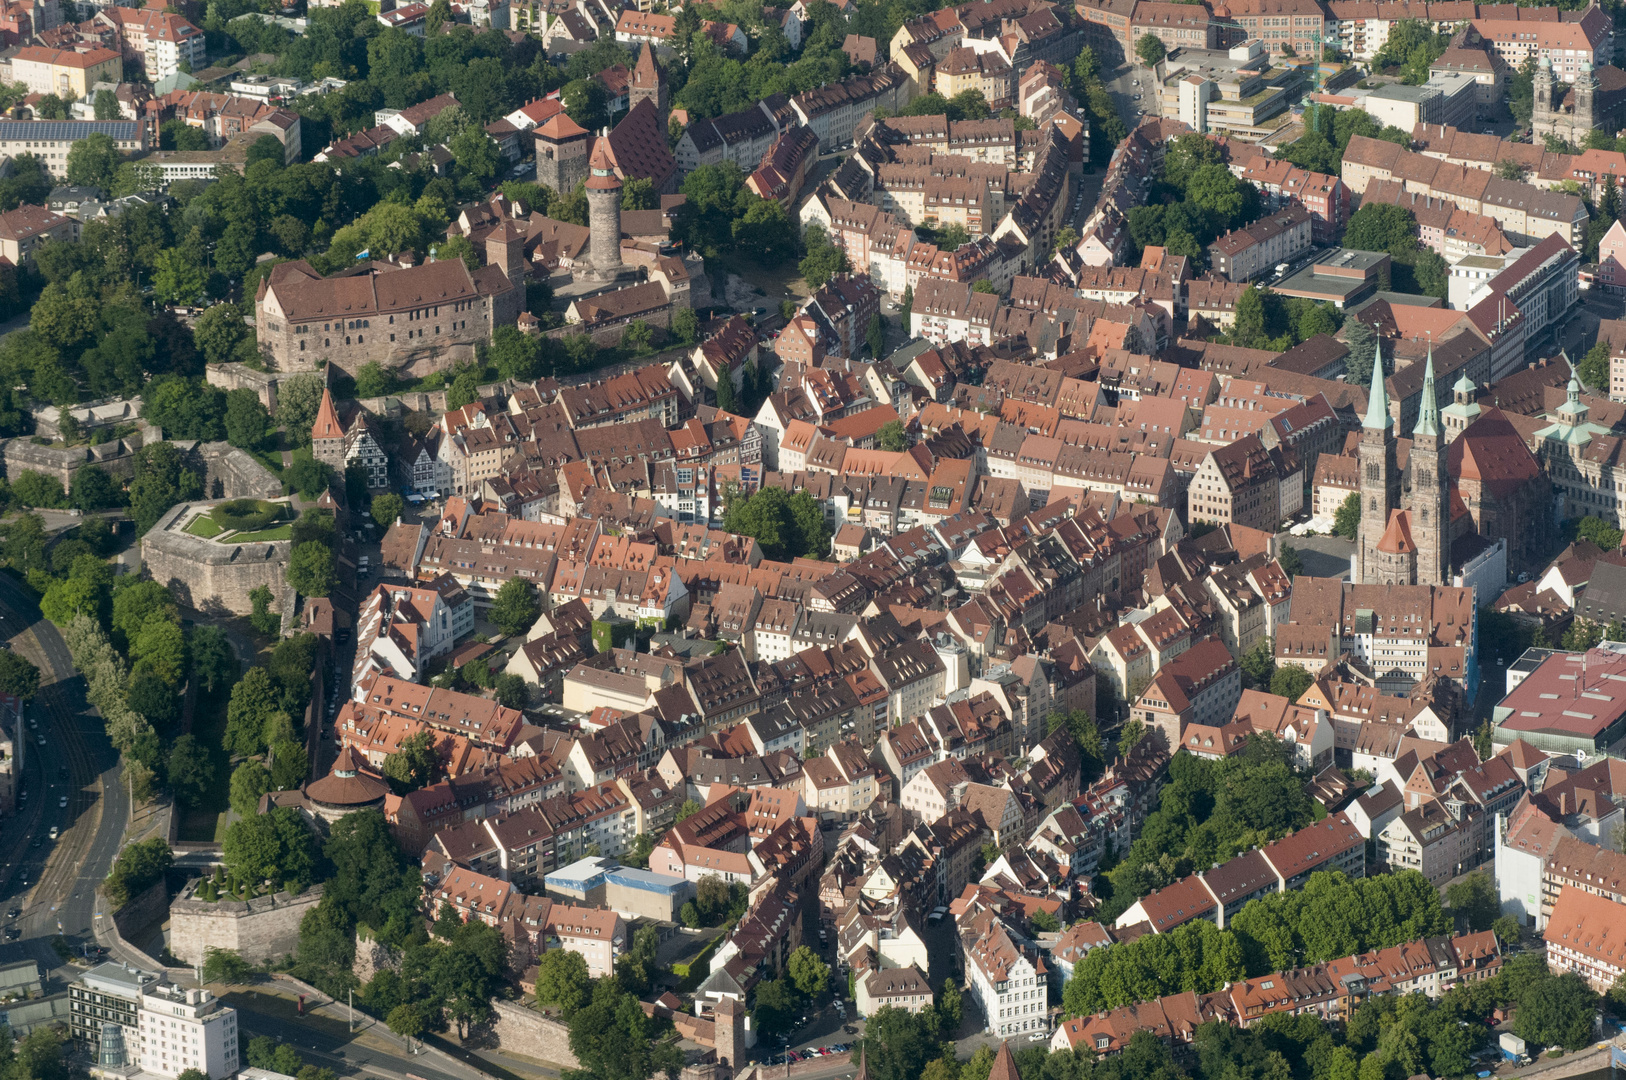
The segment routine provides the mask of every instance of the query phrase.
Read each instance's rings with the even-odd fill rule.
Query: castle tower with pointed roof
[[[345,468],[346,456],[346,431],[338,416],[330,390],[324,388],[317,415],[311,431],[313,456],[319,461],[326,463],[338,473],[342,474]]]
[[[607,128],[596,141],[589,162],[586,194],[589,210],[590,250],[594,276],[601,280],[614,280],[621,268],[620,241],[620,216],[623,187],[610,144],[609,132]]]
[[[536,180],[561,195],[569,195],[587,176],[588,159],[593,138],[589,131],[572,121],[567,114],[559,112],[535,130]]]
[[[1413,441],[1410,460],[1412,487],[1410,514],[1412,535],[1416,545],[1416,584],[1437,585],[1449,584],[1450,564],[1449,510],[1447,499],[1446,442],[1442,431],[1430,342],[1426,363],[1418,420],[1412,434]]]
[[[652,100],[660,116],[662,124],[666,123],[669,110],[669,90],[665,74],[655,54],[653,46],[646,42],[635,65],[629,85],[629,109],[638,105],[641,100],[648,99]]]
[[[1364,418],[1359,448],[1361,517],[1358,534],[1357,562],[1355,576],[1357,583],[1375,583],[1382,580],[1380,547],[1390,526],[1390,510],[1398,507],[1400,483],[1393,424],[1388,407],[1380,339],[1375,347],[1368,407]]]

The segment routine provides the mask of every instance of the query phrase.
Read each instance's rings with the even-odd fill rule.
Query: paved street
[[[90,942],[97,901],[96,888],[106,875],[119,848],[128,813],[116,755],[97,716],[91,712],[84,698],[84,685],[55,626],[41,619],[26,590],[10,577],[0,576],[0,625],[12,648],[40,667],[42,688],[27,712],[31,723],[22,786],[27,797],[0,836],[0,902],[21,908],[21,940],[0,945],[0,963],[34,957],[51,973],[55,990],[73,977],[49,942],[59,931],[74,945]],[[53,824],[62,832],[55,842],[44,835]]]

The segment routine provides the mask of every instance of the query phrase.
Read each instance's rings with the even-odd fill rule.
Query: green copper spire
[[[1375,354],[1372,371],[1372,382],[1369,394],[1369,404],[1363,423],[1363,428],[1383,430],[1389,428],[1392,422],[1387,406],[1387,399],[1383,379],[1383,364],[1381,352],[1381,338],[1375,345]]]
[[[1439,412],[1436,396],[1434,372],[1432,361],[1432,344],[1430,340],[1425,370],[1418,420],[1413,432],[1413,436],[1430,436],[1438,438],[1440,434]]]

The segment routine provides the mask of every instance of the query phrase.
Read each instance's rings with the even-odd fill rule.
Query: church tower
[[[1414,428],[1410,467],[1412,472],[1411,532],[1417,547],[1416,583],[1431,585],[1448,584],[1449,562],[1449,514],[1447,501],[1446,442],[1442,435],[1430,343],[1425,370],[1418,420]]]
[[[1574,108],[1570,133],[1570,139],[1595,127],[1594,109],[1598,80],[1591,63],[1583,60],[1580,64],[1573,91]]]
[[[1479,417],[1481,410],[1475,399],[1476,387],[1472,380],[1464,373],[1453,387],[1453,403],[1442,410],[1442,421],[1445,431],[1445,436],[1448,443],[1458,438],[1470,424]]]
[[[1554,108],[1554,72],[1548,57],[1542,56],[1538,61],[1538,69],[1534,77],[1534,90],[1533,113],[1534,118],[1550,117]]]
[[[1359,450],[1361,514],[1356,576],[1360,584],[1380,581],[1378,548],[1387,528],[1390,509],[1398,505],[1400,478],[1396,463],[1396,451],[1393,423],[1388,408],[1380,340],[1375,347],[1368,408],[1364,418]]]

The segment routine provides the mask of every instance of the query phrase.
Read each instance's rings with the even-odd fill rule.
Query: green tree
[[[389,529],[405,512],[406,502],[401,496],[389,492],[385,492],[373,497],[371,504],[371,516],[380,529]]]
[[[14,696],[26,703],[32,701],[38,690],[40,682],[40,673],[38,668],[29,660],[10,650],[2,650],[0,654],[0,692]]]
[[[1610,382],[1610,351],[1608,341],[1601,337],[1585,355],[1577,366],[1577,374],[1580,382],[1592,393],[1607,392]]]
[[[291,739],[285,739],[277,741],[272,748],[271,780],[275,790],[292,790],[304,783],[309,771],[307,752],[302,744]]]
[[[332,548],[320,542],[313,541],[299,545],[292,550],[287,573],[288,581],[305,597],[327,597],[335,584],[334,561]]]
[[[803,232],[803,246],[806,253],[799,265],[799,270],[810,289],[822,288],[834,274],[850,272],[851,267],[845,251],[831,242],[827,232],[818,224],[809,224]]]
[[[395,753],[386,756],[383,767],[383,774],[398,794],[405,794],[435,782],[440,770],[440,760],[434,749],[434,739],[429,731],[420,731],[403,739]]]
[[[210,306],[197,319],[193,327],[193,341],[208,363],[219,364],[241,359],[240,353],[246,345],[252,345],[251,332],[247,326],[241,309],[236,304],[223,303]],[[318,377],[295,376],[302,382],[296,394],[305,395],[310,380],[314,380],[318,390],[317,399],[319,403],[321,382]],[[289,424],[293,417],[283,415],[280,406],[284,399],[284,383],[279,385],[279,422]],[[310,421],[314,422],[315,410],[313,406],[310,412]]]
[[[1520,995],[1513,1023],[1515,1033],[1529,1042],[1539,1045],[1578,1049],[1591,1042],[1598,996],[1592,992],[1581,978],[1571,971],[1560,975],[1538,980]]]
[[[659,195],[650,179],[641,177],[630,177],[623,182],[622,211],[634,211],[659,209],[660,203]]]
[[[190,734],[185,734],[176,739],[169,753],[167,774],[170,788],[181,802],[189,806],[200,806],[214,783],[214,767],[207,750]]]
[[[804,997],[813,998],[823,994],[828,982],[830,971],[828,966],[808,946],[801,946],[789,956],[787,963],[787,975],[796,988]]]
[[[1145,66],[1149,68],[1154,66],[1166,56],[1166,49],[1162,41],[1155,34],[1145,33],[1135,42],[1135,52]]]
[[[262,764],[253,759],[242,763],[233,771],[230,782],[230,805],[242,818],[258,814],[258,808],[261,797],[273,790],[271,774]]]
[[[133,671],[149,670],[177,687],[181,684],[186,667],[185,639],[182,627],[171,615],[156,612],[144,620],[138,633],[130,642],[129,652]]]
[[[1358,533],[1362,509],[1359,492],[1351,492],[1337,510],[1334,517],[1334,533],[1347,539],[1354,540]]]
[[[1233,344],[1249,348],[1263,348],[1268,342],[1266,335],[1264,301],[1260,290],[1250,284],[1239,296],[1236,303],[1236,317],[1230,337]]]
[[[879,428],[876,436],[881,448],[889,452],[899,452],[909,449],[909,440],[901,420],[889,420]]]
[[[115,120],[119,119],[119,106],[115,93],[106,89],[97,91],[94,97],[94,118],[99,121]]]
[[[769,1031],[781,1031],[788,1030],[795,1025],[795,1014],[798,1004],[795,988],[788,977],[763,981],[756,986],[753,1017],[758,1030]]]
[[[1441,255],[1431,249],[1421,248],[1417,253],[1413,271],[1416,284],[1424,295],[1437,297],[1443,300],[1447,298],[1449,285],[1449,267]]]
[[[271,610],[273,596],[268,586],[260,585],[249,593],[252,607],[250,621],[256,631],[265,636],[272,636],[279,632],[281,627],[281,615]]]
[[[493,681],[493,695],[499,704],[507,708],[522,709],[529,703],[529,686],[521,676],[509,673],[504,673],[496,676]]]
[[[115,908],[122,906],[132,898],[161,880],[173,862],[173,855],[164,837],[154,837],[148,840],[127,844],[120,852],[108,877],[103,883],[103,891]]]
[[[1251,688],[1268,687],[1276,671],[1274,656],[1274,643],[1271,637],[1265,636],[1241,657],[1239,664],[1246,685]]]
[[[698,317],[690,308],[683,308],[675,312],[672,318],[671,333],[676,340],[685,344],[692,344],[698,341],[700,332]]]
[[[310,457],[295,457],[293,463],[286,471],[286,478],[289,485],[303,497],[308,500],[318,499],[329,490],[334,478],[333,470],[328,464]]]
[[[315,875],[317,854],[314,835],[304,825],[298,811],[291,807],[277,807],[266,813],[236,821],[228,828],[223,844],[224,864],[228,872],[239,880],[252,883],[267,880],[282,887],[297,890],[310,883]]]
[[[504,583],[499,589],[490,610],[490,619],[503,634],[510,636],[517,636],[525,633],[536,620],[540,613],[540,604],[534,587],[524,579],[515,577]]]
[[[66,496],[60,481],[54,477],[33,470],[23,469],[13,479],[11,489],[12,498],[23,507],[54,509],[66,506]]]
[[[203,295],[206,283],[205,268],[189,258],[187,254],[176,248],[170,248],[158,253],[153,281],[155,298],[161,305],[190,305]]]
[[[1492,925],[1501,914],[1499,894],[1489,875],[1482,870],[1477,870],[1446,887],[1446,899],[1459,928],[1471,932],[1480,932],[1491,929]]]
[[[872,357],[878,360],[885,355],[885,334],[884,323],[878,311],[870,319],[866,333],[866,341],[870,348]]]
[[[266,747],[264,732],[269,721],[280,709],[280,699],[267,668],[257,666],[249,669],[233,688],[228,705],[224,747],[228,753],[246,757],[261,753]]]
[[[277,419],[287,431],[290,436],[301,445],[309,445],[312,429],[325,385],[321,376],[313,374],[299,374],[279,382],[278,395]]]
[[[592,1001],[575,1011],[569,1022],[569,1044],[585,1071],[599,1080],[646,1080],[659,1071],[675,1072],[681,1067],[682,1055],[675,1045],[652,1038],[654,1022],[645,1016],[636,997],[623,992],[611,981],[604,992],[595,991]]]
[[[1366,251],[1385,252],[1400,256],[1409,256],[1417,247],[1417,227],[1414,215],[1406,208],[1392,204],[1377,202],[1366,202],[1351,217],[1345,233],[1344,246]]]
[[[100,132],[96,132],[74,142],[68,152],[66,162],[66,173],[69,184],[96,187],[104,190],[110,188],[120,161],[120,154],[112,137]]]
[[[209,947],[206,952],[206,957],[203,967],[204,980],[208,982],[230,984],[243,984],[248,982],[253,974],[253,967],[235,950]],[[204,1080],[208,1080],[207,1076],[200,1073]]]
[[[547,950],[538,960],[535,982],[537,1004],[559,1008],[567,1019],[589,999],[591,980],[585,960],[579,952],[561,949]]]
[[[417,1007],[407,1002],[396,1007],[386,1016],[386,1024],[392,1032],[407,1040],[409,1049],[412,1040],[421,1037],[426,1028],[426,1024]],[[447,0],[437,0],[444,4]]]
[[[246,388],[238,388],[227,392],[225,425],[228,441],[234,446],[248,450],[257,449],[264,443],[271,430],[271,419],[256,391]]]
[[[1277,668],[1269,684],[1271,693],[1284,697],[1291,701],[1297,701],[1313,682],[1313,676],[1303,668],[1293,664],[1286,664]]]

